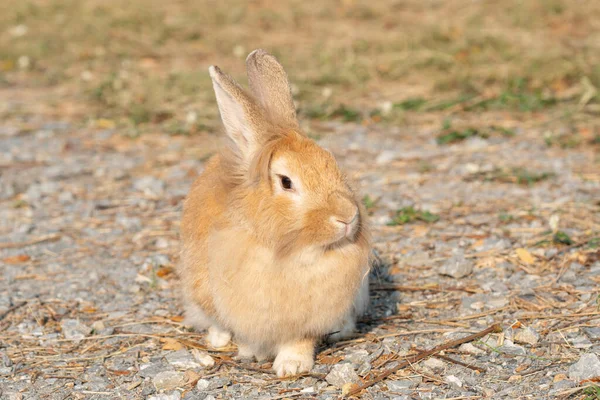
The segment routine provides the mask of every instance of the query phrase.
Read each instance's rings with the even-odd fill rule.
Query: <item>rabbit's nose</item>
[[[344,224],[345,232],[345,236],[349,237],[353,233],[357,223],[359,214],[358,209],[359,208],[356,208],[352,217],[348,219],[344,219],[336,218],[336,222],[340,223],[340,225]]]
[[[343,223],[347,225],[351,225],[351,224],[355,223],[358,217],[358,208],[356,208],[352,217],[348,219],[342,219],[338,218],[337,221]]]

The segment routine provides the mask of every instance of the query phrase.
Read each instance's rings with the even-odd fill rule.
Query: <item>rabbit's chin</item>
[[[327,253],[334,251],[344,251],[344,247],[355,245],[355,238],[342,235],[337,237],[324,243],[311,244],[307,245],[300,245],[280,258],[294,259],[299,264],[315,264],[316,261]]]
[[[318,260],[330,252],[339,252],[343,253],[347,247],[351,247],[355,245],[354,241],[347,237],[343,237],[329,244],[308,246],[298,249],[287,256],[287,261],[293,260],[296,265],[313,265],[318,264]]]
[[[337,249],[342,248],[345,246],[351,245],[355,243],[357,236],[357,232],[353,232],[347,235],[343,232],[337,235],[336,238],[324,246],[325,251],[328,251]]]

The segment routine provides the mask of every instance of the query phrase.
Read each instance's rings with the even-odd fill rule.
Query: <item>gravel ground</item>
[[[558,148],[545,145],[542,130],[519,122],[512,135],[474,136],[454,144],[440,145],[435,141],[436,130],[424,124],[407,128],[316,123],[310,129],[321,134],[320,143],[333,151],[367,197],[374,234],[375,260],[370,313],[362,322],[356,339],[318,348],[317,362],[311,374],[291,379],[277,379],[266,364],[236,362],[234,347],[216,351],[205,346],[204,335],[183,326],[174,266],[178,261],[178,226],[182,200],[204,161],[218,146],[218,136],[175,137],[156,134],[130,139],[115,131],[81,128],[58,121],[27,120],[0,124],[0,371],[0,399],[334,399],[365,385],[359,396],[364,399],[509,398],[586,398],[600,375],[600,251],[600,181],[597,147]],[[376,378],[408,356],[485,329],[500,322],[502,330],[409,365],[375,383]]]

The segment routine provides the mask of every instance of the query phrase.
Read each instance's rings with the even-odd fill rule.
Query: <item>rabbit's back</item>
[[[178,265],[178,271],[184,290],[184,302],[198,304],[208,316],[214,317],[214,305],[210,291],[210,285],[208,271],[208,258],[209,250],[207,240],[210,233],[223,217],[225,212],[226,192],[219,175],[220,165],[220,158],[217,154],[208,161],[204,170],[194,183],[184,203],[181,227],[181,236],[182,244],[181,259]]]

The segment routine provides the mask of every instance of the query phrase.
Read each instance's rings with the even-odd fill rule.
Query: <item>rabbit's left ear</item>
[[[221,116],[227,135],[233,142],[236,155],[243,164],[247,166],[258,151],[265,136],[269,131],[269,127],[265,120],[262,110],[246,92],[229,76],[224,73],[216,66],[210,66],[209,71],[212,80],[217,102]]]
[[[284,70],[282,65],[272,55],[261,49],[258,49],[249,54],[246,60],[246,64],[250,88],[257,102],[263,109],[270,122],[283,128],[297,130],[299,129],[295,108],[287,75]]]

